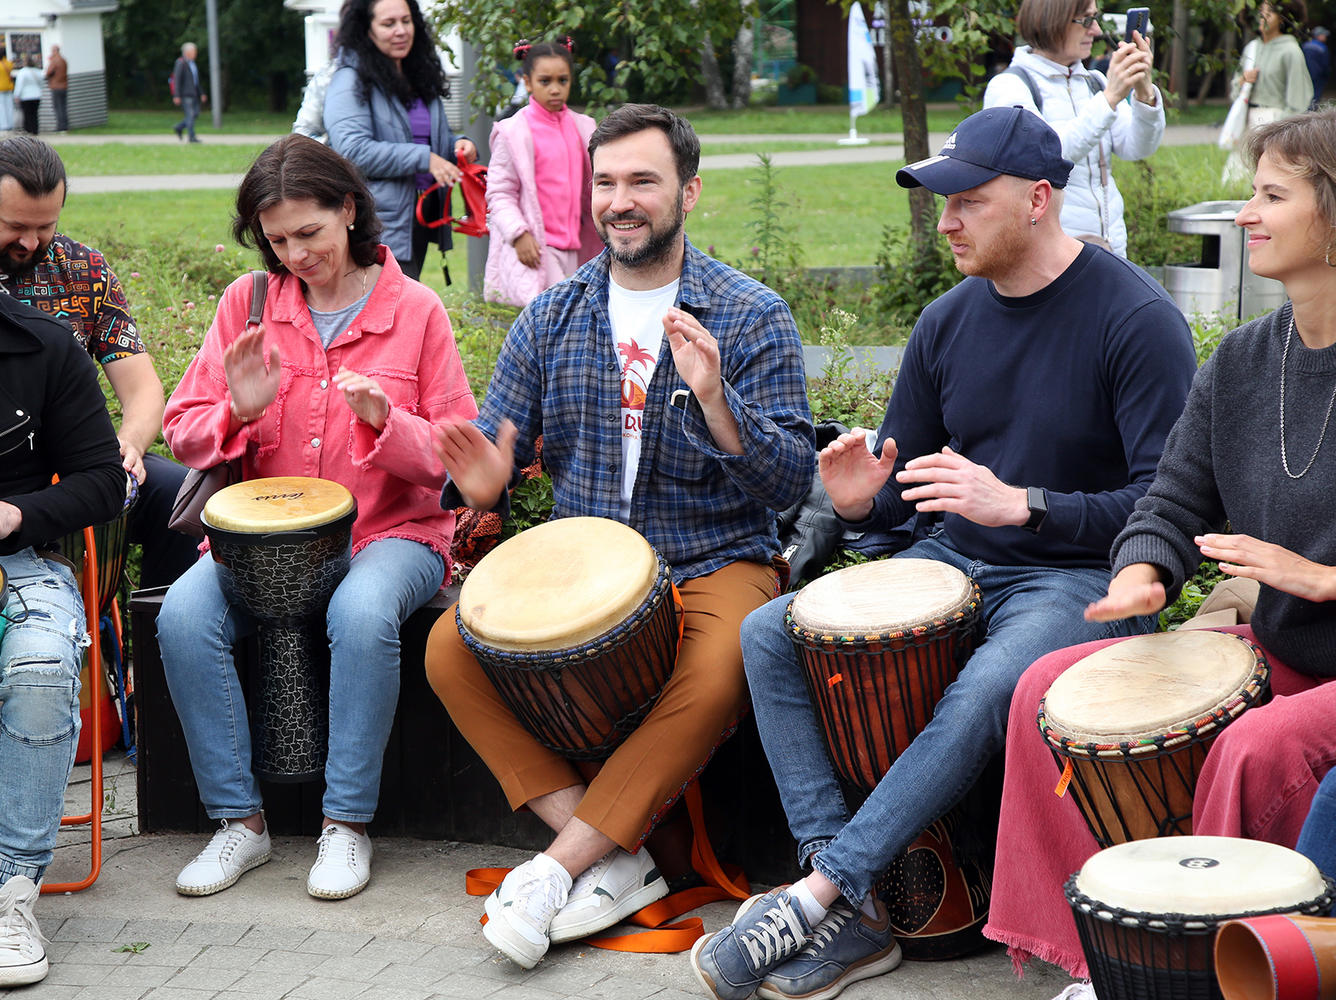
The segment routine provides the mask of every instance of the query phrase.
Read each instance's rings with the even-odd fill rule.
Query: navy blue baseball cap
[[[1064,188],[1074,164],[1062,156],[1060,140],[1055,131],[1041,118],[1028,110],[1016,106],[990,108],[976,113],[963,120],[947,139],[937,155],[903,167],[896,174],[896,183],[905,188],[922,186],[938,194],[950,195],[979,186],[996,177],[1005,174],[1032,180],[1048,180],[1054,188]]]

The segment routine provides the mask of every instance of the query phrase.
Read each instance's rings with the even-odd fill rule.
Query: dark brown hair
[[[30,197],[40,197],[50,194],[59,185],[64,185],[66,190],[62,192],[62,205],[68,188],[66,171],[63,162],[52,146],[30,135],[17,134],[0,141],[0,179],[11,176]]]
[[[663,132],[668,140],[673,153],[680,183],[683,187],[698,173],[700,156],[699,139],[688,121],[665,108],[656,105],[638,104],[626,104],[609,113],[596,127],[588,143],[588,151],[592,162],[595,150],[602,144],[649,129],[657,129]]]
[[[1282,33],[1295,35],[1299,34],[1306,24],[1307,12],[1304,0],[1265,0],[1280,17]]]
[[[328,210],[337,211],[351,195],[354,205],[354,221],[348,235],[350,255],[357,265],[364,267],[377,263],[379,239],[382,229],[373,200],[357,167],[326,145],[300,134],[291,134],[273,144],[261,153],[250,167],[238,188],[232,230],[235,239],[243,247],[258,249],[268,270],[277,273],[285,270],[263,233],[259,214],[284,200],[313,201]]]
[[[344,0],[335,44],[342,50],[356,54],[357,71],[365,96],[369,102],[368,87],[374,87],[410,106],[415,97],[428,104],[438,97],[444,100],[450,96],[448,82],[435,46],[434,40],[416,0],[406,0],[414,30],[414,37],[408,53],[402,61],[402,71],[378,49],[370,36],[375,7],[380,0]]]
[[[1074,19],[1083,15],[1090,0],[1022,0],[1016,19],[1016,30],[1030,45],[1033,49],[1041,53],[1054,51],[1060,48]]]
[[[531,44],[521,41],[514,49],[515,55],[521,59],[521,75],[532,76],[537,59],[545,57],[556,57],[564,60],[573,75],[574,71],[571,40],[568,36],[564,41],[553,41]]]

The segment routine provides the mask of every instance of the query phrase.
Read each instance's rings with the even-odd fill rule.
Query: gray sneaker
[[[877,916],[872,918],[850,907],[841,899],[830,909],[814,930],[812,940],[793,958],[769,973],[757,990],[758,996],[772,1000],[831,1000],[850,984],[891,971],[900,964],[902,956],[900,946],[893,937],[888,912],[880,900],[876,900]]]
[[[719,1000],[743,1000],[752,994],[769,972],[795,956],[807,944],[812,932],[799,904],[791,898],[786,888],[779,888],[744,902],[732,924],[709,937],[699,939],[692,948],[691,961],[694,974],[709,995]]]
[[[0,989],[39,982],[45,978],[50,968],[44,949],[45,940],[40,931],[32,909],[39,895],[39,886],[26,876],[13,876],[0,887]]]

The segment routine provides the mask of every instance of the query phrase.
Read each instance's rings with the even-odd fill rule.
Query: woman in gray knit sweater
[[[1336,109],[1303,114],[1260,127],[1248,139],[1248,154],[1256,166],[1253,195],[1235,219],[1247,232],[1252,272],[1284,282],[1290,303],[1231,332],[1199,371],[1181,417],[1169,435],[1154,482],[1113,544],[1109,594],[1086,610],[1088,619],[1107,620],[1158,612],[1173,600],[1204,557],[1228,574],[1259,581],[1261,587],[1250,625],[1227,629],[1254,639],[1267,653],[1275,699],[1242,715],[1214,741],[1196,788],[1192,825],[1195,834],[1247,837],[1293,847],[1319,783],[1336,758],[1336,667],[1336,407]],[[1012,701],[997,866],[987,937],[1007,943],[1018,960],[1035,954],[1081,977],[1088,973],[1061,885],[1098,848],[1071,798],[1053,795],[1054,761],[1034,722],[1039,701],[1057,675],[1102,644],[1088,644],[1057,652],[1036,662],[1023,676]]]

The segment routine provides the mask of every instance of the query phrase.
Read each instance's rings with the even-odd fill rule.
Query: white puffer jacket
[[[1103,92],[1104,77],[1085,68],[1080,62],[1066,67],[1035,54],[1029,46],[1018,47],[1010,65],[1026,72],[1041,96],[1042,109],[1037,107],[1026,81],[1013,73],[1000,73],[988,83],[984,97],[984,108],[1017,105],[1040,114],[1060,136],[1063,154],[1075,163],[1064,196],[1061,219],[1064,230],[1071,235],[1094,234],[1104,237],[1120,256],[1127,255],[1127,235],[1123,217],[1124,201],[1112,178],[1111,159],[1114,155],[1127,160],[1140,160],[1156,151],[1165,129],[1164,102],[1157,88],[1154,107],[1133,99],[1119,102],[1117,110],[1111,109]],[[1090,86],[1090,76],[1099,82],[1100,93]]]

